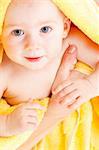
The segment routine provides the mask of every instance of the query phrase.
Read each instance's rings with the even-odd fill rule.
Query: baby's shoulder
[[[0,64],[0,76],[4,76],[5,80],[10,73],[11,71],[11,62],[10,61],[4,53],[4,55],[2,61]]]
[[[0,98],[1,98],[3,93],[7,87],[7,83],[9,82],[7,82],[9,79],[9,72],[10,74],[9,64],[6,58],[4,57],[6,56],[4,56],[1,63],[0,64]]]

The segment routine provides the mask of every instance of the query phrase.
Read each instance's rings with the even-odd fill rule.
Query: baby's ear
[[[66,38],[68,35],[70,29],[71,23],[70,18],[69,20],[66,16],[64,19],[64,29],[63,38]]]

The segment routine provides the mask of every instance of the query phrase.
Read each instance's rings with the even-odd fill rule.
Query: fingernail
[[[74,45],[69,45],[68,49],[68,53],[72,53],[71,54],[77,50],[77,47]]]

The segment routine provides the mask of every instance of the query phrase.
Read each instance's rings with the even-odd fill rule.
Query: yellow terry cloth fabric
[[[99,150],[99,97],[96,97],[90,101],[85,103],[76,111],[72,113],[64,119],[65,120],[57,125],[56,126],[50,134],[49,134],[35,146],[32,150]],[[90,67],[84,64],[85,63],[78,62],[75,69],[79,71],[88,75],[89,74],[93,71]]]
[[[96,4],[95,0],[52,0],[58,7],[63,13],[65,15],[80,29],[91,39],[98,44],[99,44],[99,5],[97,4]]]
[[[92,100],[84,104],[76,111],[75,111],[65,118],[63,122],[62,122],[57,125],[56,126],[50,134],[49,134],[34,147],[33,150],[99,150],[99,97],[97,97]],[[30,135],[31,135],[32,131],[28,131],[24,133],[17,136],[7,137],[5,138],[1,137],[0,140],[0,150],[15,150],[23,143],[27,140]],[[0,114],[5,114],[5,115],[12,112],[17,106],[11,107],[3,100],[1,100],[0,103]],[[80,62],[78,62],[76,66],[76,70],[80,70],[82,72],[88,74],[92,72],[92,69],[90,68],[86,65]],[[49,98],[46,98],[42,100],[34,100],[37,102],[41,104],[46,107],[47,107]],[[38,116],[40,121],[42,120],[44,113],[45,112],[39,111],[38,112]]]

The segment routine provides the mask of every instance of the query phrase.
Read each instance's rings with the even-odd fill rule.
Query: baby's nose
[[[25,48],[23,49],[28,50],[35,50],[39,48],[39,42],[37,38],[32,36],[28,36],[26,39],[25,44]]]

